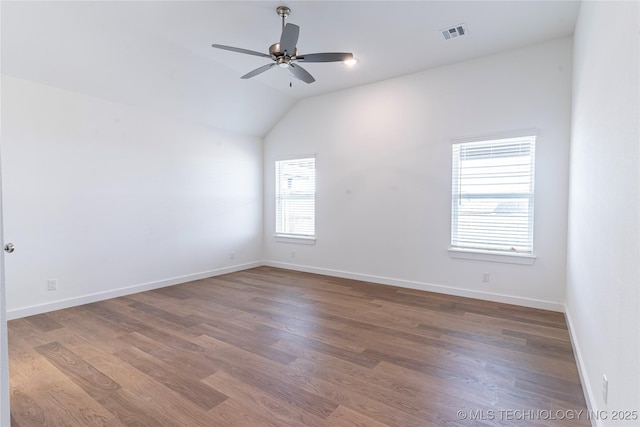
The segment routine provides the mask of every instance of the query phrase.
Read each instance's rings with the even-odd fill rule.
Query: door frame
[[[4,252],[0,247],[0,426],[10,426],[9,374],[8,353],[7,319],[5,295],[5,277]],[[3,229],[2,184],[1,157],[0,155],[0,246],[4,246],[4,236]],[[0,123],[0,141],[2,141],[1,137],[2,133]],[[0,1],[0,18],[1,16],[2,6]],[[0,94],[1,92],[1,77],[0,79]]]

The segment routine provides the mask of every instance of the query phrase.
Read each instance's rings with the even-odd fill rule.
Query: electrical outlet
[[[482,275],[482,282],[484,282],[486,283],[490,281],[490,273],[488,272],[483,272]]]
[[[48,279],[47,283],[47,287],[48,291],[53,291],[57,289],[57,279]]]
[[[295,258],[296,257],[296,253],[297,252],[293,251],[291,253],[291,258]]]
[[[603,400],[605,404],[607,404],[608,396],[608,380],[606,376],[607,375],[603,375],[602,392]]]
[[[235,259],[235,252],[231,252],[229,256],[229,257],[231,260]]]

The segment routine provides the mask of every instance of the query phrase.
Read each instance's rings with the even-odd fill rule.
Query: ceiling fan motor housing
[[[280,43],[273,43],[269,48],[269,54],[277,60],[277,58],[285,56],[284,55],[284,53],[280,51]],[[292,55],[286,55],[290,57],[296,57],[298,53],[298,51],[296,47]]]

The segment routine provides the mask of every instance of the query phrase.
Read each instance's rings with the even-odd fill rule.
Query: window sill
[[[448,248],[449,257],[459,259],[464,259],[482,261],[505,263],[524,265],[533,265],[537,257],[532,254],[515,253],[494,251],[470,249],[454,248]]]
[[[316,241],[315,236],[288,235],[282,234],[274,234],[274,239],[276,242],[291,243],[296,244],[311,245],[315,245]]]

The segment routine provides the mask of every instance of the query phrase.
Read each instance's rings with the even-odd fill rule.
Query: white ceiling
[[[186,118],[217,127],[254,135],[263,135],[300,99],[390,78],[523,46],[568,36],[573,33],[580,1],[268,1],[163,1],[1,2],[2,73]],[[303,64],[318,81],[309,85],[294,79],[290,88],[288,70],[275,68],[250,80],[240,80],[240,76],[264,64],[270,60],[211,48],[212,42],[267,52],[269,45],[280,40],[281,22],[275,10],[278,5],[288,5],[293,11],[288,21],[301,27],[298,49],[301,54],[330,51],[352,51],[360,62],[354,68],[338,63]],[[439,29],[465,23],[468,33],[462,38],[444,40]]]

